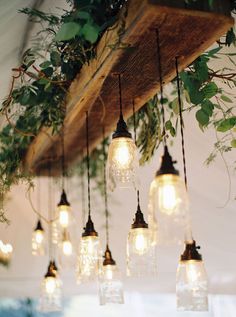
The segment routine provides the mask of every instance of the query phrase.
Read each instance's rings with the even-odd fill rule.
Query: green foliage
[[[59,133],[65,114],[65,102],[67,93],[71,83],[82,67],[96,57],[95,48],[104,31],[115,23],[119,10],[126,0],[68,0],[72,7],[61,16],[45,13],[35,9],[27,8],[20,10],[32,20],[40,23],[42,29],[34,40],[36,44],[23,54],[20,67],[15,69],[11,90],[0,110],[6,117],[8,124],[0,131],[0,171],[1,175],[0,190],[1,195],[9,189],[11,185],[25,179],[29,180],[29,176],[22,173],[21,163],[30,144],[42,128],[46,126],[51,127],[53,133]],[[181,107],[184,112],[194,109],[197,121],[202,130],[212,127],[224,137],[215,143],[214,150],[209,157],[208,162],[212,162],[218,153],[227,152],[236,147],[234,132],[236,121],[234,110],[234,100],[225,92],[219,89],[217,80],[222,80],[230,86],[236,86],[235,68],[236,64],[232,57],[236,54],[228,54],[229,61],[233,64],[230,76],[226,73],[229,69],[213,71],[209,65],[212,59],[218,59],[225,55],[222,52],[222,45],[227,45],[235,44],[236,40],[234,30],[230,29],[226,36],[225,41],[215,48],[199,56],[181,75],[182,85],[181,90],[184,101]],[[171,97],[164,99],[165,121],[161,110],[159,97],[155,96],[138,111],[136,116],[137,134],[137,145],[141,154],[141,164],[149,161],[165,136],[167,141],[176,136],[177,132],[179,109],[175,82]],[[91,153],[91,175],[96,181],[96,187],[101,190],[103,181],[103,156],[101,144]],[[123,30],[124,25],[118,32],[118,40],[119,47],[129,49],[129,43],[119,43]],[[84,173],[84,160],[78,168],[79,174]],[[188,5],[200,3],[200,0],[187,0]],[[117,45],[113,43],[106,44],[114,49]],[[215,0],[208,0],[208,5],[212,6]],[[129,119],[129,125],[133,126],[133,118]],[[106,151],[108,144],[108,138],[105,142]],[[5,218],[0,213],[0,221]]]
[[[1,175],[0,188],[0,193],[7,191],[12,184],[28,177],[22,173],[21,164],[29,145],[44,126],[51,127],[53,133],[57,133],[60,129],[65,116],[65,100],[70,84],[80,70],[82,66],[95,57],[95,45],[105,30],[115,22],[121,5],[124,1],[105,1],[95,0],[83,1],[79,0],[71,3],[73,7],[61,16],[45,13],[41,11],[29,8],[25,8],[19,11],[28,15],[32,21],[40,23],[42,29],[34,40],[37,45],[23,53],[21,66],[15,69],[15,73],[12,82],[12,88],[8,96],[2,105],[1,113],[6,116],[8,123],[0,133],[1,148],[0,153],[0,171]],[[95,167],[92,173],[96,176]]]

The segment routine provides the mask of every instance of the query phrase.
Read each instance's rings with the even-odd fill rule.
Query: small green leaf
[[[228,97],[224,95],[223,96],[222,94],[220,98],[224,101],[229,103],[233,103],[233,101]]]
[[[50,61],[46,61],[44,62],[39,65],[42,69],[47,68],[50,66],[51,66],[51,62]]]
[[[179,107],[178,98],[176,97],[170,104],[170,106],[172,109],[174,113],[178,115],[179,113]]]
[[[202,126],[206,126],[209,122],[209,117],[207,113],[201,109],[197,111],[196,114],[196,118],[200,125]]]
[[[86,40],[92,44],[96,42],[98,38],[99,32],[99,27],[95,25],[93,25],[86,23],[81,30],[81,32]]]
[[[207,55],[210,57],[214,57],[212,56],[216,54],[223,48],[220,46],[218,47],[213,49],[207,52]]]
[[[75,38],[76,34],[77,36],[81,28],[80,24],[73,22],[67,22],[69,23],[64,23],[59,30],[56,35],[55,40],[56,41],[58,42],[63,41],[67,41],[72,39]]]
[[[47,84],[49,81],[45,78],[41,78],[36,82],[40,85],[47,85]]]
[[[231,142],[231,146],[234,148],[236,148],[236,139],[233,139]]]
[[[90,15],[88,12],[84,11],[79,11],[76,16],[81,19],[88,20],[89,20],[91,16]]]
[[[232,27],[227,33],[226,36],[226,45],[229,46],[232,44],[234,44],[236,41],[236,36]]]
[[[217,131],[221,132],[225,132],[233,128],[236,124],[236,117],[232,117],[230,118],[224,119],[219,122],[217,129]]]
[[[209,99],[216,95],[218,91],[218,87],[217,86],[214,82],[211,82],[206,85],[205,86],[202,90],[203,93],[205,98]]]
[[[211,101],[207,99],[208,100],[204,100],[201,105],[201,109],[210,117],[211,117],[213,113],[214,105]]]
[[[61,55],[56,51],[52,51],[50,55],[50,59],[53,66],[60,66],[61,62]]]

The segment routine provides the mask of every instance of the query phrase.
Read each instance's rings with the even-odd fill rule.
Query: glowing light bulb
[[[135,233],[133,233],[133,242],[134,252],[135,252],[140,255],[145,254],[147,251],[150,245],[150,243],[149,230],[146,228],[136,228],[131,230]]]
[[[59,221],[60,225],[64,228],[67,228],[69,224],[69,206],[68,206],[63,205],[59,206]]]
[[[99,239],[97,236],[86,236],[81,238],[80,248],[79,253],[77,265],[77,282],[80,283],[84,281],[94,280],[97,276],[99,272],[101,262],[101,251]]]
[[[159,206],[161,206],[161,209],[165,211],[169,214],[169,213],[171,214],[176,206],[178,202],[177,195],[175,187],[171,184],[163,184],[163,185],[159,190]]]
[[[36,256],[41,256],[45,254],[45,246],[44,231],[40,220],[38,220],[37,225],[35,229],[32,234],[32,254]]]
[[[70,240],[66,240],[62,242],[62,246],[63,254],[67,256],[70,256],[72,253],[73,249],[72,244]]]
[[[44,232],[41,230],[36,230],[35,233],[35,240],[37,244],[41,244],[43,242],[44,238]]]
[[[107,168],[109,185],[110,189],[113,190],[117,187],[125,187],[136,186],[137,179],[138,159],[137,153],[137,149],[134,142],[131,138],[122,137],[118,137],[113,139],[109,147],[107,164]]]
[[[57,285],[57,283],[55,282],[57,282],[55,277],[46,277],[45,280],[45,290],[47,294],[53,294],[55,292]]]
[[[189,241],[185,241],[185,249],[180,259],[177,271],[176,280],[176,284],[177,306],[178,310],[187,311],[208,311],[208,286],[207,277],[204,265],[201,254],[198,251],[198,247],[199,248],[194,240]]]
[[[117,146],[114,151],[114,160],[120,168],[124,168],[129,164],[131,159],[132,159],[132,156],[129,150],[129,144],[126,140],[125,138],[121,138],[121,139],[117,145]]]
[[[190,261],[186,264],[186,268],[187,278],[190,283],[192,283],[196,282],[200,274],[199,270],[198,269],[198,265],[197,267],[195,261],[193,262],[194,261]]]
[[[104,275],[105,279],[110,280],[112,280],[113,276],[113,271],[114,269],[112,265],[108,265],[104,266]]]

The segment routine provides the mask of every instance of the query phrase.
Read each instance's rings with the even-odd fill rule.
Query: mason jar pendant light
[[[111,252],[109,248],[109,226],[108,211],[107,188],[106,174],[105,165],[106,156],[105,151],[105,146],[104,139],[105,141],[104,128],[103,131],[103,145],[104,167],[104,194],[105,208],[106,230],[106,249],[104,255],[104,259],[102,267],[100,271],[99,280],[99,295],[100,305],[104,305],[108,303],[114,303],[123,304],[124,302],[123,287],[122,283],[120,279],[120,274],[118,269],[116,263],[113,258]]]
[[[158,213],[158,223],[160,230],[157,240],[159,244],[166,244],[180,242],[183,236],[183,230],[186,212],[188,211],[188,198],[184,182],[180,177],[178,171],[174,166],[175,162],[172,158],[169,152],[166,142],[165,117],[163,91],[162,67],[161,62],[160,42],[159,37],[159,31],[156,29],[157,43],[157,50],[159,70],[160,94],[160,99],[163,124],[163,133],[164,153],[161,159],[161,164],[159,169],[156,173],[155,177],[150,186],[149,195],[149,219],[155,219],[155,216],[151,215],[151,213]],[[165,233],[168,231],[176,231],[176,236]]]
[[[185,248],[184,252],[181,256],[177,270],[176,281],[177,309],[183,311],[208,311],[208,286],[207,277],[204,265],[201,254],[199,254],[198,249],[201,248],[196,246],[196,242],[194,240],[190,241],[185,241]]]
[[[45,253],[45,232],[42,225],[41,219],[39,218],[37,222],[36,226],[32,234],[32,255],[37,256],[43,256]],[[37,203],[39,211],[41,211],[40,204],[40,182],[38,178],[37,195]]]
[[[59,311],[62,309],[61,298],[61,281],[59,278],[57,269],[55,265],[55,261],[50,261],[48,267],[47,271],[42,282],[41,288],[40,307],[40,311],[45,312],[52,312]]]
[[[59,262],[60,267],[64,270],[67,269],[74,269],[76,261],[76,257],[75,253],[74,246],[72,243],[69,231],[67,230],[69,229],[63,229],[61,240],[59,244],[58,256]]]
[[[70,239],[69,233],[65,228],[63,232],[61,246],[63,254],[68,257],[72,255],[73,251],[73,246]]]
[[[144,219],[144,216],[142,212],[140,207],[139,190],[137,190],[137,211],[135,215],[134,222],[128,235],[127,244],[127,275],[130,276],[139,277],[156,274],[156,249],[154,244],[152,244],[152,233]],[[136,145],[136,127],[135,106],[134,99],[133,102],[133,115],[134,137],[134,141]]]
[[[151,233],[146,222],[145,222],[143,214],[140,207],[139,196],[139,191],[137,191],[137,201],[138,199],[137,210],[135,216],[134,221],[131,227],[131,229],[128,235],[127,244],[127,275],[133,277],[141,277],[149,275],[151,276],[156,274],[156,251],[155,246],[152,246]]]
[[[123,188],[132,186],[136,187],[137,179],[138,160],[137,155],[137,149],[135,144],[124,120],[122,110],[122,101],[121,80],[121,76],[122,75],[118,74],[119,90],[120,114],[116,130],[113,134],[111,143],[109,147],[107,164],[108,182],[109,188],[113,191],[117,187]]]
[[[45,233],[41,223],[41,221],[39,218],[36,226],[32,234],[32,255],[41,256],[45,254]]]
[[[79,252],[77,266],[77,281],[80,282],[91,280],[97,277],[99,271],[101,259],[101,251],[100,242],[98,234],[95,230],[93,222],[91,218],[91,213],[90,190],[90,169],[89,146],[89,133],[88,116],[88,112],[86,112],[86,134],[87,156],[87,168],[88,190],[88,219],[84,229],[80,243],[80,247]]]
[[[40,311],[45,312],[49,312],[60,311],[62,307],[61,298],[62,294],[61,290],[62,284],[59,275],[55,260],[52,259],[52,214],[51,210],[52,206],[51,201],[51,183],[50,185],[51,180],[49,180],[49,237],[48,239],[49,243],[49,263],[47,271],[41,284],[41,293],[39,303],[39,307]]]
[[[208,286],[207,277],[204,265],[201,254],[197,250],[201,248],[197,246],[195,240],[193,240],[192,236],[190,220],[190,216],[189,213],[187,218],[186,216],[186,224],[185,249],[183,254],[181,255],[177,271],[176,280],[177,309],[184,311],[208,311]],[[176,70],[177,86],[178,96],[179,112],[181,133],[182,145],[182,153],[184,170],[185,180],[185,186],[187,191],[187,180],[186,163],[184,141],[184,137],[183,126],[184,128],[183,120],[181,102],[180,83],[178,67],[178,59],[176,56],[176,64],[175,62]]]
[[[72,217],[71,213],[70,204],[68,201],[66,193],[64,189],[65,181],[65,159],[64,140],[64,124],[62,128],[61,143],[62,152],[61,156],[61,160],[62,180],[62,192],[61,196],[60,201],[58,204],[58,215],[59,223],[62,228],[68,228],[68,227],[71,223]]]

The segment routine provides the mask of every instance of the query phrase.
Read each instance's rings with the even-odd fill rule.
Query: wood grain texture
[[[190,64],[232,26],[233,22],[232,18],[224,14],[219,14],[219,7],[216,8],[218,13],[195,10],[183,9],[183,1],[179,1],[178,8],[170,5],[177,1],[166,1],[168,5],[160,5],[164,1],[130,0],[125,21],[125,31],[118,41],[118,31],[123,20],[121,16],[117,26],[104,34],[97,47],[97,57],[88,65],[84,65],[81,71],[70,87],[67,99],[67,111],[64,126],[66,163],[70,165],[83,156],[85,145],[85,110],[89,111],[89,123],[90,151],[102,140],[102,125],[104,124],[107,136],[113,131],[117,121],[119,110],[118,81],[116,77],[111,74],[115,72],[121,72],[124,115],[127,119],[132,113],[132,102],[134,98],[136,110],[143,106],[159,90],[155,28],[159,28],[162,57],[163,80],[165,84],[169,82],[175,77],[175,67],[174,63],[175,57],[179,55],[179,64],[181,70]],[[30,146],[24,161],[25,171],[44,174],[49,160],[53,160],[52,170],[54,175],[60,174],[60,164],[61,148],[59,135],[51,136],[51,129],[43,129],[35,139]],[[221,3],[223,13],[227,12],[226,8],[230,1],[217,1]],[[124,48],[120,48],[120,41],[124,44]],[[108,45],[113,44],[113,49]]]

